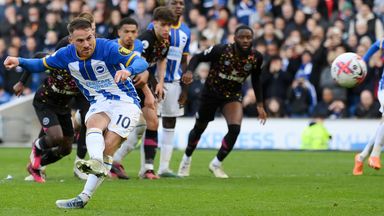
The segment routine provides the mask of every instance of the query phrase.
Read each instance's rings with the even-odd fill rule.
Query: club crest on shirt
[[[105,69],[102,65],[98,65],[95,67],[95,71],[98,73],[102,73],[106,70]]]
[[[143,49],[147,49],[149,46],[149,42],[147,40],[143,40],[145,41],[142,41]]]
[[[118,50],[121,55],[125,55],[125,56],[130,54],[132,52],[130,50],[123,47],[119,47],[119,50]]]
[[[43,120],[43,125],[45,125],[45,126],[49,124],[50,120],[48,117],[44,117]]]
[[[250,71],[252,68],[252,64],[248,63],[244,65],[244,70],[246,71]]]

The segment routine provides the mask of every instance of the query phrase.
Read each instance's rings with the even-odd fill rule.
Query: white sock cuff
[[[163,131],[166,132],[174,132],[175,130],[175,128],[163,128]]]
[[[101,129],[97,128],[91,128],[87,129],[86,135],[90,134],[91,133],[98,133],[102,134],[103,132]]]

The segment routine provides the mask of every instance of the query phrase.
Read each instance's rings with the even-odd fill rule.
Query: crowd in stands
[[[233,42],[234,30],[239,24],[250,25],[255,33],[254,48],[264,55],[264,70],[261,76],[266,109],[270,117],[312,117],[335,118],[355,117],[360,118],[377,118],[381,116],[375,93],[383,70],[384,57],[380,51],[369,62],[369,72],[363,85],[350,89],[345,89],[336,85],[331,76],[330,63],[340,54],[346,52],[355,52],[362,56],[376,40],[384,39],[384,0],[378,0],[223,0],[185,0],[186,11],[184,19],[192,31],[190,50],[191,56],[215,44]],[[137,20],[142,32],[151,21],[153,9],[166,1],[145,0],[5,0],[0,2],[0,59],[2,63],[7,55],[13,56],[32,57],[36,51],[53,52],[58,41],[67,34],[66,25],[68,21],[82,12],[92,12],[96,22],[96,32],[98,36],[113,39],[117,37],[117,25],[122,18],[129,16]],[[20,67],[8,72],[1,63],[0,70],[0,103],[4,103],[14,98],[12,87],[18,80],[22,71]],[[197,99],[208,73],[209,65],[201,64],[195,73],[196,77],[189,89],[189,101],[186,116],[192,116],[197,108]],[[255,96],[250,84],[244,86],[244,98],[243,103],[246,116],[256,116]],[[37,89],[44,75],[33,74],[24,94],[29,94]]]

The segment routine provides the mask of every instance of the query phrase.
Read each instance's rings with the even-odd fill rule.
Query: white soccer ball
[[[333,78],[339,85],[343,87],[350,88],[357,86],[363,82],[367,74],[367,67],[363,59],[355,53],[349,52],[348,53],[344,53],[338,56],[333,62],[331,68],[331,74]]]

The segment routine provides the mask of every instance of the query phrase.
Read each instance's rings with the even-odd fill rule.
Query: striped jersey
[[[135,89],[130,79],[124,82],[115,83],[114,78],[117,71],[122,69],[122,67],[126,68],[138,58],[146,62],[134,53],[120,46],[116,43],[106,39],[97,38],[94,52],[90,58],[86,59],[80,58],[77,54],[75,46],[71,44],[60,49],[48,57],[43,58],[43,62],[44,66],[50,69],[65,69],[71,73],[75,80],[80,90],[91,104],[95,103],[96,101],[109,100],[119,100],[134,103],[139,106],[139,99]],[[147,63],[138,71],[133,71],[137,68],[132,68],[132,74],[141,72],[146,69]]]
[[[179,23],[175,26],[171,26],[170,35],[170,46],[167,57],[167,64],[165,76],[164,81],[167,82],[171,82],[175,80],[180,80],[182,75],[181,62],[183,55],[189,55],[189,49],[191,33],[189,27],[184,23],[179,21]],[[153,23],[149,23],[148,29],[153,29]]]

